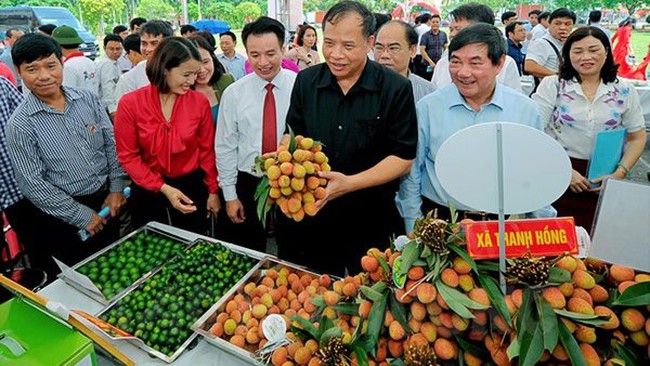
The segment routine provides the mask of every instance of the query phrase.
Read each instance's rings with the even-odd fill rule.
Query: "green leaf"
[[[392,291],[389,296],[389,308],[390,312],[394,318],[394,319],[398,321],[403,328],[407,333],[411,333],[411,330],[408,324],[408,314],[406,309],[403,304],[397,301],[395,295]]]
[[[294,316],[291,316],[291,320],[296,322],[300,325],[301,325],[303,330],[309,333],[314,339],[318,339],[319,332],[317,328],[308,320],[296,315],[292,315]]]
[[[582,314],[560,309],[553,309],[554,312],[559,315],[564,317],[569,318],[577,322],[593,326],[601,326],[609,322],[610,317],[605,315],[600,316],[598,315],[594,315]]]
[[[477,357],[483,359],[489,359],[490,355],[485,349],[484,345],[478,346],[466,340],[462,337],[458,335],[453,336],[461,349],[468,352]]]
[[[296,148],[295,137],[295,135],[293,129],[288,125],[287,124],[287,128],[289,131],[290,138],[289,142],[288,151],[293,154]]]
[[[310,300],[312,304],[316,306],[320,306],[324,304],[325,304],[322,296],[316,296],[310,299]]]
[[[455,204],[449,200],[448,205],[450,212],[451,222],[452,224],[457,222],[458,216],[458,212],[457,212]]]
[[[544,348],[550,352],[552,352],[557,344],[559,335],[558,326],[558,320],[557,316],[553,311],[553,309],[550,305],[541,295],[537,294],[535,297],[539,319],[540,328],[542,332]]]
[[[420,255],[420,258],[424,258],[425,259],[433,254],[433,253],[430,248],[431,247],[425,246],[424,246]]]
[[[506,351],[506,353],[509,359],[510,360],[514,359],[514,358],[519,356],[520,350],[520,346],[519,342],[517,338],[515,338],[508,347]]]
[[[412,241],[405,246],[402,252],[402,263],[401,274],[407,274],[412,265],[415,260],[418,259],[421,251],[416,241]]]
[[[639,306],[650,305],[650,281],[638,283],[627,288],[611,305],[618,306]]]
[[[582,353],[576,340],[571,333],[567,328],[562,321],[558,322],[559,334],[559,340],[561,344],[565,350],[571,361],[572,365],[577,366],[586,366],[586,361]]]
[[[448,291],[449,287],[445,285],[439,280],[435,281],[435,285],[440,295],[447,304],[451,310],[460,316],[469,319],[475,316],[470,312],[468,308],[455,300],[452,294]]]
[[[360,288],[361,293],[369,300],[373,302],[374,303],[381,300],[383,294],[367,286],[363,285]]]
[[[254,195],[254,199],[257,200],[263,195],[266,190],[270,188],[269,183],[269,181],[267,176],[263,176],[261,180],[258,184]]]
[[[383,293],[387,287],[387,286],[386,282],[382,281],[379,281],[371,286],[372,289],[380,293]]]
[[[532,334],[528,333],[520,337],[520,345],[519,364],[522,366],[529,366],[536,365],[544,352],[543,339],[543,335],[540,323],[536,323],[536,326],[534,326]]]
[[[454,244],[451,244],[447,246],[450,249],[467,262],[469,263],[472,269],[477,275],[479,274],[478,270],[477,265],[473,258],[471,258],[466,250]]]
[[[362,335],[361,333],[363,329],[363,325],[365,321],[364,319],[360,319],[352,335],[351,342],[350,344],[354,347],[360,347],[365,349],[365,345],[361,342],[358,340],[360,340]]]
[[[348,315],[358,315],[358,311],[359,305],[358,303],[340,303],[333,306],[333,309],[340,313]]]
[[[535,318],[536,315],[534,309],[535,304],[533,298],[532,291],[528,288],[523,289],[523,297],[522,304],[519,311],[517,318],[517,325],[516,329],[520,335],[527,331],[532,334],[534,331],[534,326],[536,327],[537,320]]]
[[[385,259],[380,256],[376,256],[378,257],[375,257],[378,261],[384,272],[385,273],[391,273],[390,267],[386,261]]]
[[[406,366],[405,362],[401,359],[394,359],[390,362],[390,366]]]
[[[264,227],[265,227],[266,221],[266,216],[271,206],[267,205],[267,198],[270,190],[270,186],[267,185],[265,191],[261,193],[257,200],[257,214],[259,219],[263,226]]]
[[[512,319],[505,301],[505,297],[498,286],[495,280],[491,277],[483,274],[479,274],[478,279],[481,286],[486,292],[491,303],[495,308],[499,314],[504,319],[508,326],[512,326]]]
[[[415,266],[426,267],[428,264],[425,260],[421,259],[417,259],[414,263],[413,261],[413,266]]]
[[[366,366],[369,364],[368,355],[364,348],[361,346],[356,346],[352,348],[357,357],[357,364],[360,366]]]
[[[386,309],[388,302],[389,293],[387,292],[383,294],[380,300],[373,303],[369,317],[368,322],[367,335],[367,339],[366,350],[372,350],[373,354],[376,352],[377,344],[383,326],[385,315]]]
[[[487,306],[470,299],[468,296],[455,289],[448,286],[441,282],[440,281],[441,287],[445,287],[445,291],[451,298],[454,301],[461,304],[470,309],[480,310],[484,310],[490,308],[490,306]]]
[[[615,356],[625,362],[625,365],[639,365],[643,364],[643,363],[639,356],[631,349],[628,346],[618,343],[615,348]]]
[[[492,272],[499,272],[499,264],[495,262],[482,262],[477,264],[477,268],[479,271]]]
[[[548,281],[554,283],[563,283],[572,282],[572,278],[570,272],[564,269],[556,267],[551,267],[549,270],[549,277]]]
[[[327,345],[330,339],[334,338],[338,338],[342,337],[343,333],[343,331],[341,327],[336,326],[331,328],[330,328],[323,332],[320,338],[319,342],[320,346]]]
[[[441,255],[437,253],[435,253],[435,255],[429,258],[434,258],[433,266],[433,270],[432,271],[434,274],[433,279],[432,277],[431,281],[435,281],[438,277],[441,271],[444,264],[444,262]]]
[[[315,339],[319,341],[323,333],[334,326],[333,322],[328,318],[326,316],[322,316],[320,319],[318,330],[318,337]]]

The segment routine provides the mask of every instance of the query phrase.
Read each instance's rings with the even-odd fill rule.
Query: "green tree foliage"
[[[140,0],[139,4],[137,7],[136,12],[139,16],[143,16],[149,19],[157,19],[172,20],[177,18],[177,12],[173,6],[166,2],[162,0]]]
[[[84,16],[84,23],[89,26],[92,32],[96,34],[103,34],[107,23],[112,23],[115,21],[116,15],[123,11],[125,7],[123,0],[79,0],[79,4]]]
[[[235,7],[235,12],[237,17],[238,23],[238,27],[250,22],[254,20],[259,17],[262,13],[261,8],[256,3],[252,2],[243,2]]]
[[[233,28],[237,28],[235,24],[237,21],[235,14],[235,7],[232,3],[226,2],[215,2],[207,8],[204,12],[204,17],[209,18],[218,19],[223,21],[227,23]]]

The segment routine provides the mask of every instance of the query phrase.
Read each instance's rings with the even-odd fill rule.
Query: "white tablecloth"
[[[171,365],[206,366],[243,366],[254,365],[254,362],[246,362],[208,343],[199,336],[199,343],[194,349],[184,352]],[[69,309],[77,309],[92,314],[96,314],[103,308],[101,304],[91,299],[59,279],[40,290],[39,294],[45,296],[50,301],[61,303]],[[144,365],[168,365],[163,360],[151,357],[144,351],[126,341],[111,342],[122,352],[139,366]],[[178,236],[190,240],[194,240],[203,236],[154,222],[153,225]]]

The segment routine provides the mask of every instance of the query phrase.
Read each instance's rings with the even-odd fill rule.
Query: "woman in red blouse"
[[[220,208],[217,192],[218,188],[214,143],[215,130],[208,99],[201,93],[191,90],[201,66],[201,55],[191,42],[179,37],[169,37],[160,43],[146,66],[146,72],[151,84],[123,96],[119,102],[114,128],[119,162],[133,181],[132,195],[129,201],[134,226],[139,227],[150,221],[157,221],[202,234],[206,233],[209,214],[216,214]]]

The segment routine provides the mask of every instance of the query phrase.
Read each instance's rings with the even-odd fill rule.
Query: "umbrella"
[[[195,27],[200,31],[208,31],[214,34],[221,33],[227,31],[231,29],[229,25],[225,22],[217,20],[211,19],[201,19],[191,24]]]

